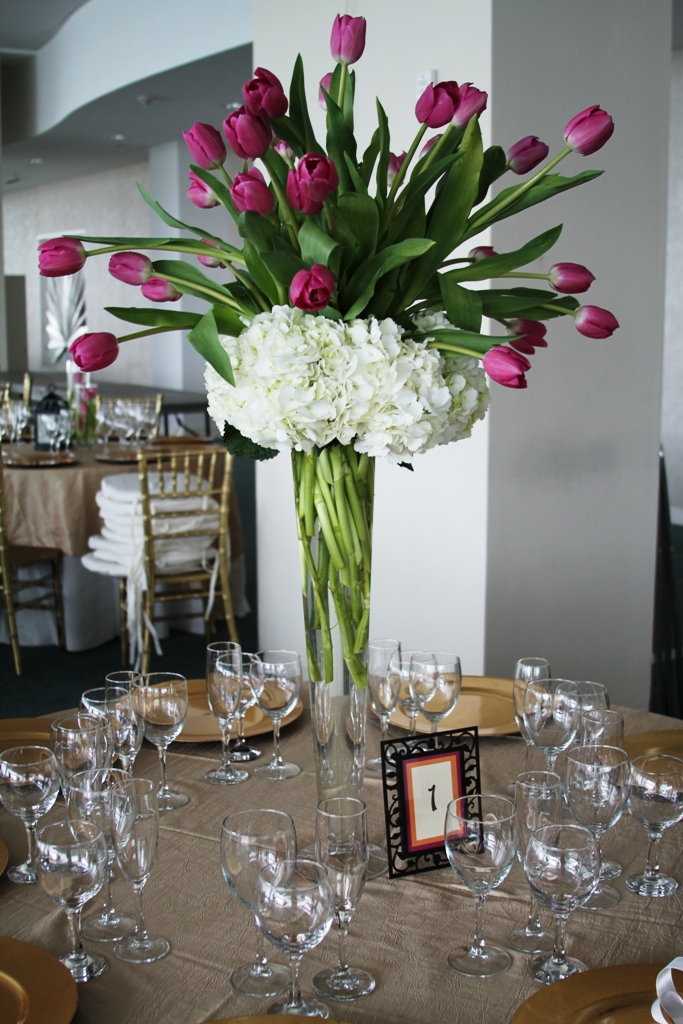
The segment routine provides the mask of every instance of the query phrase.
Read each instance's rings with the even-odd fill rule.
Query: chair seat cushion
[[[19,567],[46,561],[51,561],[58,560],[61,556],[61,551],[57,548],[47,548],[24,546],[8,546],[8,558],[10,567]]]

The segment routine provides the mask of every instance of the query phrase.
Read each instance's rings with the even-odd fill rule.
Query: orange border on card
[[[453,799],[462,795],[462,750],[453,750],[446,753],[435,754],[431,757],[421,757],[407,758],[403,761],[403,770],[405,790],[406,812],[406,837],[409,852],[414,853],[429,847],[444,846],[444,836],[442,832],[434,836],[419,840],[415,839],[415,827],[414,800],[412,778],[412,771],[414,767],[421,767],[427,764],[436,764],[450,761],[453,786]]]

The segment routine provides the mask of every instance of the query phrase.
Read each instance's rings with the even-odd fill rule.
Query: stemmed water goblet
[[[150,936],[147,931],[142,908],[142,893],[156,861],[159,832],[159,818],[156,785],[148,779],[131,779],[115,786],[111,794],[111,819],[114,844],[119,867],[130,883],[137,898],[137,921],[134,933],[126,937],[114,947],[114,953],[118,958],[128,962],[141,963],[153,962],[167,955],[171,947],[167,939],[157,936]]]
[[[161,776],[161,780],[156,800],[160,812],[174,810],[187,804],[190,798],[184,793],[173,791],[168,787],[166,779],[166,751],[171,742],[177,738],[183,727],[188,712],[188,692],[186,678],[176,673],[156,672],[141,676],[141,682],[135,684],[134,691],[139,712],[144,722],[144,733],[146,738],[158,748]]]
[[[529,771],[518,775],[515,784],[515,800],[519,834],[518,858],[523,866],[527,846],[531,835],[535,829],[545,825],[560,822],[562,806],[562,782],[560,776],[554,772],[542,771]],[[525,926],[513,930],[508,937],[510,945],[521,952],[532,953],[540,952],[552,945],[553,935],[543,928],[538,909],[537,902],[532,891],[530,901],[528,918]]]
[[[476,911],[474,937],[471,945],[459,948],[448,956],[449,967],[466,976],[481,977],[491,976],[507,970],[511,963],[511,958],[505,950],[487,944],[481,934],[481,919],[487,893],[501,884],[508,874],[514,862],[518,844],[518,829],[515,805],[508,798],[485,794],[459,797],[449,803],[445,821],[445,843],[448,859],[455,873],[474,895]]]
[[[657,854],[657,843],[666,829],[683,819],[683,760],[673,756],[656,754],[636,756],[631,763],[628,811],[645,829],[648,835],[649,845],[646,867],[643,872],[629,876],[626,880],[626,887],[635,894],[650,897],[664,897],[674,894],[679,888],[676,879],[661,872]]]
[[[430,733],[436,733],[439,723],[455,708],[461,689],[461,672],[460,659],[454,654],[442,652],[432,654],[414,655],[411,661],[410,687],[413,698],[418,705],[420,714],[431,724]]]
[[[378,639],[369,641],[367,647],[367,685],[372,709],[380,722],[381,740],[386,740],[389,721],[398,701],[400,679],[399,674],[388,671],[392,657],[400,654],[400,642],[392,639]],[[382,757],[378,756],[366,761],[365,769],[379,775],[382,771]]]
[[[582,710],[580,734],[582,745],[606,745],[623,748],[624,736],[624,717],[622,713],[611,709],[592,709],[586,711]]]
[[[412,692],[410,683],[411,675],[411,667],[414,657],[426,655],[428,659],[432,656],[420,651],[406,651],[400,650],[390,658],[389,672],[392,677],[392,686],[398,685],[399,692],[398,703],[403,709],[409,720],[409,735],[416,735],[416,723],[419,706]],[[418,663],[416,662],[415,670],[417,671]]]
[[[597,682],[575,680],[578,690],[581,703],[581,713],[593,710],[602,710],[609,709],[610,704],[608,691],[605,685]]]
[[[50,810],[56,801],[60,786],[59,768],[52,752],[47,747],[26,745],[6,749],[0,756],[0,803],[23,822],[27,833],[28,853],[26,862],[10,867],[7,873],[9,880],[18,884],[34,884],[36,880],[35,857],[35,834],[37,821]]]
[[[254,657],[250,675],[250,682],[258,704],[262,711],[271,719],[273,726],[274,750],[270,764],[259,766],[254,769],[254,774],[267,780],[278,781],[294,777],[300,774],[301,769],[295,764],[283,761],[280,751],[279,733],[282,720],[293,710],[299,697],[302,683],[302,674],[300,658],[297,652],[270,650],[261,652]]]
[[[9,411],[10,440],[13,444],[18,443],[21,439],[24,429],[30,421],[31,416],[30,411],[24,404],[23,400],[18,400],[10,402]]]
[[[569,680],[555,679],[534,680],[527,684],[524,700],[524,720],[527,731],[533,743],[545,754],[548,770],[553,771],[559,753],[569,747],[574,739],[580,722],[581,705],[577,684]]]
[[[329,1018],[329,1009],[325,1004],[312,997],[303,998],[300,990],[299,971],[303,954],[318,945],[328,933],[334,920],[334,894],[325,868],[317,862],[299,858],[267,865],[260,871],[254,898],[254,912],[257,922],[267,939],[287,956],[290,964],[291,981],[289,994],[267,1008],[269,1013]]]
[[[525,744],[525,772],[529,771],[529,758],[530,750],[533,746],[533,742],[527,731],[524,719],[524,700],[528,683],[532,681],[550,678],[551,674],[550,665],[547,659],[539,657],[526,657],[518,660],[516,664],[513,682],[513,699],[515,719],[521,735]],[[513,796],[514,784],[508,788]]]
[[[530,961],[528,971],[533,980],[540,984],[548,984],[587,969],[582,962],[566,956],[566,925],[569,914],[586,902],[598,883],[600,872],[600,855],[597,842],[589,829],[576,825],[551,824],[540,827],[533,832],[528,842],[524,864],[525,872],[533,893],[541,905],[551,910],[555,919],[555,940],[552,952],[541,953]]]
[[[244,734],[245,717],[248,709],[256,704],[254,685],[258,687],[258,679],[251,679],[251,669],[255,655],[242,651],[242,691],[236,716],[237,730],[237,739],[230,741],[230,757],[233,762],[248,762],[258,759],[262,752],[247,740]]]
[[[208,703],[213,714],[217,721],[221,736],[221,763],[219,767],[208,772],[204,777],[206,781],[215,784],[231,785],[243,782],[248,778],[248,772],[242,769],[235,769],[230,762],[229,740],[232,726],[239,704],[243,686],[242,679],[242,652],[239,644],[231,643],[211,644],[207,649],[207,668],[206,679]]]
[[[73,714],[64,715],[51,722],[51,747],[59,768],[63,794],[66,799],[67,785],[70,777],[77,772],[95,768],[108,768],[111,764],[113,753],[113,742],[108,724],[101,715],[80,711]]]
[[[298,854],[294,822],[286,812],[269,809],[251,809],[234,812],[223,820],[221,839],[221,859],[224,878],[239,901],[253,913],[256,883],[260,872],[264,867],[286,860],[294,860]],[[263,953],[263,936],[257,922],[257,948],[254,963],[235,968],[230,979],[235,991],[254,996],[273,996],[289,988],[290,972],[284,965],[269,963]]]
[[[106,710],[113,736],[115,750],[122,768],[131,772],[144,737],[144,722],[139,712],[138,703],[134,690],[136,684],[141,681],[141,674],[133,670],[120,670],[105,675],[105,688]]]
[[[72,821],[42,826],[36,836],[36,867],[38,883],[47,896],[64,907],[68,918],[71,947],[68,954],[60,958],[77,982],[86,982],[102,974],[108,965],[106,959],[98,954],[84,952],[80,930],[80,916],[83,905],[98,892],[102,886],[107,868],[107,848],[105,839],[100,828],[92,822]]]

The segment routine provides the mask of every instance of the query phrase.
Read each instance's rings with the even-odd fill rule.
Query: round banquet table
[[[251,807],[275,807],[288,811],[294,818],[301,847],[313,838],[316,795],[308,711],[282,731],[283,755],[301,765],[302,775],[288,782],[271,783],[252,776],[243,784],[224,788],[207,784],[202,777],[218,755],[218,744],[173,744],[168,757],[168,782],[191,796],[188,806],[162,816],[158,859],[143,897],[149,932],[167,937],[173,946],[169,957],[150,965],[130,965],[117,960],[106,944],[94,944],[109,960],[109,970],[97,980],[78,987],[79,1004],[73,1024],[197,1024],[215,1019],[263,1012],[269,1001],[235,994],[228,980],[234,966],[248,961],[255,948],[255,928],[249,912],[238,903],[221,876],[219,842],[222,819],[231,811]],[[445,963],[448,951],[472,939],[474,901],[449,868],[396,879],[381,877],[368,882],[351,926],[348,947],[349,963],[370,969],[378,982],[374,994],[351,1003],[329,1003],[333,1020],[362,1024],[504,1024],[527,997],[539,990],[526,973],[527,956],[512,951],[513,963],[508,973],[482,980],[461,978]],[[569,918],[568,950],[592,967],[639,962],[666,962],[683,951],[683,889],[670,899],[640,899],[625,890],[624,877],[645,864],[647,844],[644,831],[627,813],[603,839],[604,854],[619,858],[625,873],[613,883],[623,898],[613,910],[600,913],[577,911]],[[15,885],[0,877],[0,932],[60,955],[66,950],[65,916],[38,888]],[[505,946],[507,933],[526,919],[529,891],[518,862],[502,885],[488,896],[484,932],[487,939]],[[505,786],[524,766],[524,746],[519,737],[481,738],[482,791],[505,793]],[[682,883],[683,823],[668,829],[660,843],[661,869],[678,875]],[[312,974],[336,962],[337,944],[333,933],[302,960],[302,987],[309,990]],[[371,841],[384,840],[381,782],[370,778],[365,787]],[[10,864],[25,857],[25,839],[21,822],[0,808],[0,834],[10,848]],[[683,727],[683,722],[625,708],[627,733]],[[157,750],[143,747],[135,766],[135,774],[159,780]],[[118,874],[111,890],[116,906],[133,913],[132,892]],[[62,818],[65,809],[59,801],[47,818]],[[264,758],[270,756],[272,740],[263,736]],[[563,982],[554,986],[561,1002]],[[379,733],[372,724],[373,743]]]

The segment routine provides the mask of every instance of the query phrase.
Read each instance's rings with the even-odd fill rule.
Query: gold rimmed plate
[[[41,948],[12,938],[0,937],[0,1024],[69,1024],[75,1013],[78,1000],[76,983],[67,968],[56,958]]]
[[[681,729],[659,730],[628,735],[624,737],[624,747],[631,758],[645,754],[666,754],[683,758],[683,728]]]
[[[215,1019],[207,1023],[209,1024],[273,1024],[273,1016],[264,1014]],[[288,1022],[292,1022],[302,1024],[307,1021],[310,1024],[311,1018],[306,1016],[294,1015],[287,1015]],[[344,1024],[344,1022],[337,1019],[334,1020],[328,1019],[328,1024]]]
[[[519,731],[514,715],[513,692],[513,680],[492,677],[472,676],[463,676],[461,692],[454,710],[437,725],[439,730],[467,728],[476,725],[480,736],[501,736],[515,733]],[[397,707],[390,720],[392,725],[405,729],[409,728],[409,719],[401,707]],[[431,725],[418,713],[417,720],[417,732],[430,732]]]
[[[655,986],[657,975],[665,964],[627,964],[596,969],[574,975],[560,982],[546,987],[535,993],[520,1006],[511,1019],[510,1024],[652,1024],[650,1008],[657,995]]]
[[[9,854],[8,849],[6,845],[2,839],[0,839],[0,877],[4,872],[8,864]]]
[[[51,452],[29,451],[31,452],[9,452],[4,455],[3,460],[5,465],[12,468],[52,468],[75,465],[78,461],[76,455],[70,451],[49,453]]]
[[[216,721],[209,707],[206,691],[206,683],[202,678],[188,681],[189,708],[184,727],[176,742],[220,742],[220,732]],[[252,706],[245,712],[244,735],[250,737],[269,734],[272,730],[272,722],[258,706]],[[281,724],[285,726],[296,720],[302,714],[303,706],[300,699],[290,714],[285,717]]]
[[[49,745],[51,720],[42,718],[17,718],[13,719],[0,719],[0,752],[10,747],[28,744],[33,745]]]

